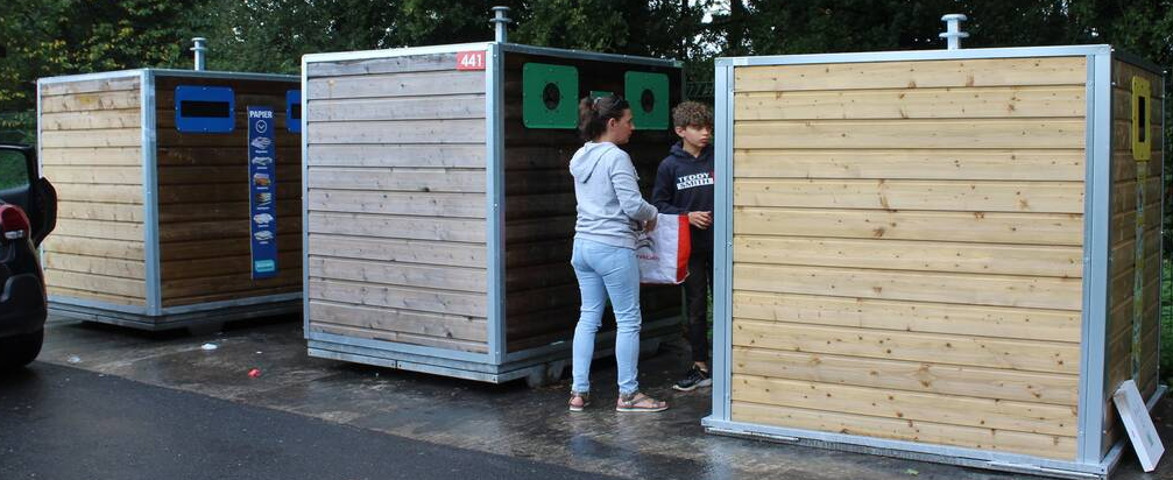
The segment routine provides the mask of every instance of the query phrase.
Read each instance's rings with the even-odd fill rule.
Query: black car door
[[[32,229],[32,240],[37,246],[54,229],[56,221],[56,191],[46,179],[40,178],[39,168],[34,151],[31,147],[20,145],[0,144],[0,202],[19,206],[28,215]]]

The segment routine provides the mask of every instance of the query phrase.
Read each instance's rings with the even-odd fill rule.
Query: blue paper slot
[[[176,127],[178,131],[186,133],[228,133],[233,131],[235,123],[235,105],[233,88],[227,87],[192,86],[176,86],[175,97]]]
[[[286,94],[286,122],[287,130],[292,133],[301,133],[302,103],[301,94],[301,90],[289,90]]]

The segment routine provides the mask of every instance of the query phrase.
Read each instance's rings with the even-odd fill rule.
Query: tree
[[[199,30],[203,21],[196,13],[199,2],[195,0],[121,0],[117,2],[93,2],[81,0],[7,0],[0,21],[0,43],[7,54],[0,60],[0,111],[15,111],[31,109],[35,106],[35,80],[41,77],[145,67],[177,67],[187,63],[186,54],[189,39]]]

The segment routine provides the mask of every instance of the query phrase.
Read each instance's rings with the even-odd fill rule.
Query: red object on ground
[[[261,376],[261,372],[260,369],[254,368],[250,370],[249,369],[248,376],[252,378],[257,378]]]

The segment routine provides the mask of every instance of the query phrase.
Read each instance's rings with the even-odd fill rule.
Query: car
[[[40,353],[44,337],[44,328],[48,313],[46,288],[37,248],[56,225],[57,198],[55,189],[48,180],[41,178],[34,150],[26,145],[0,143],[0,371],[22,367],[32,362]]]

